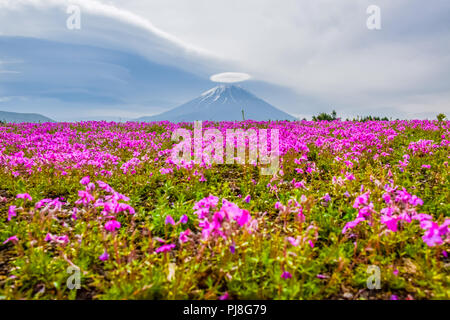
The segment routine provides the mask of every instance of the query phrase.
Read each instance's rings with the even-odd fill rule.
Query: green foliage
[[[441,122],[445,119],[446,119],[446,115],[442,113],[441,113],[437,115],[437,119],[440,123]]]
[[[330,113],[332,114],[322,113],[318,114],[320,115],[314,116],[313,116],[312,120],[315,121],[333,121],[337,119],[337,115],[335,110],[334,110]]]

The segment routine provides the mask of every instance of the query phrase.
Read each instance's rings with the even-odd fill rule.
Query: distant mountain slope
[[[37,123],[42,122],[40,123],[51,122],[55,122],[55,121],[49,118],[39,114],[31,113],[20,113],[10,112],[0,111],[0,121],[3,121],[11,123],[20,123],[24,122],[33,123]]]
[[[242,110],[244,110],[244,115],[246,120],[266,121],[271,120],[297,120],[294,117],[278,109],[244,89],[235,85],[224,85],[222,84],[205,92],[199,97],[169,111],[154,116],[138,118],[137,121],[161,121],[166,120],[174,122],[202,120],[219,121],[238,121],[242,120]]]

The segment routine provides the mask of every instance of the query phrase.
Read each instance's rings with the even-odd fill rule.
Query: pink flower
[[[414,195],[413,195],[409,201],[410,204],[414,206],[423,205],[423,200]]]
[[[225,294],[219,297],[219,300],[228,300],[229,299],[229,295],[228,292],[225,292]]]
[[[373,203],[371,203],[367,206],[365,206],[360,209],[359,209],[357,218],[362,218],[360,217],[364,218],[369,217],[373,212]]]
[[[391,295],[390,300],[398,300],[398,296],[396,295]]]
[[[244,198],[244,202],[249,203],[251,201],[251,197],[252,196],[248,195]]]
[[[106,230],[110,232],[114,232],[117,229],[121,227],[121,223],[115,220],[111,220],[107,222],[104,227],[105,227]]]
[[[432,247],[436,245],[439,245],[443,243],[443,241],[440,235],[439,234],[439,228],[434,225],[438,225],[434,223],[433,222],[433,226],[425,232],[425,233],[422,237],[423,240],[428,246]]]
[[[355,180],[355,178],[353,174],[351,173],[347,173],[345,177],[346,177],[346,179],[350,181]]]
[[[199,219],[204,219],[209,213],[209,209],[213,207],[217,207],[218,203],[218,197],[211,195],[194,204],[196,205],[192,208],[196,211],[194,213],[198,215]]]
[[[49,233],[47,233],[45,238],[44,241],[48,242],[52,240],[53,238],[53,236]]]
[[[80,184],[86,185],[90,183],[90,178],[91,177],[87,176],[85,177],[80,180]]]
[[[105,191],[110,193],[114,193],[115,192],[113,188],[106,183],[102,181],[98,180],[100,181],[96,181],[99,187]]]
[[[386,216],[390,216],[389,217],[393,215],[395,211],[395,209],[390,207],[386,208],[384,208],[380,210],[380,213]]]
[[[301,208],[300,207],[299,212],[297,215],[298,220],[302,223],[305,221],[305,215],[303,213],[303,209]]]
[[[188,221],[188,216],[186,215],[184,215],[180,218],[179,223],[186,224]]]
[[[48,199],[43,199],[38,201],[35,206],[36,209],[41,209],[43,207],[47,204],[53,201],[54,200],[50,199],[46,198]]]
[[[16,210],[16,206],[12,205],[11,205],[8,210],[8,218],[7,220],[9,221],[13,218],[11,217],[15,217],[17,214],[15,210]]]
[[[172,249],[176,247],[176,245],[174,244],[165,244],[167,245],[163,245],[155,250],[157,252],[155,253],[166,252],[171,251]]]
[[[31,201],[32,201],[32,197],[27,193],[22,193],[24,194],[18,194],[16,198],[19,199],[25,199]]]
[[[92,202],[96,199],[87,191],[79,190],[78,193],[79,199],[74,203],[79,204],[87,205],[90,202]]]
[[[191,229],[188,229],[180,233],[179,240],[182,243],[184,243],[188,241],[189,240],[188,236],[189,236],[191,231],[189,230]]]
[[[380,218],[381,223],[385,224],[388,229],[394,232],[396,232],[398,227],[398,221],[396,217],[385,216],[381,216],[381,220]]]
[[[301,238],[299,237],[296,238],[292,237],[287,237],[288,242],[292,245],[292,246],[297,247],[300,243]]]
[[[18,242],[18,238],[15,234],[15,236],[13,236],[7,239],[2,243],[5,244],[9,242],[17,243]]]
[[[251,217],[248,211],[243,209],[240,215],[237,220],[237,224],[238,223],[240,227],[242,227],[248,223],[251,219]]]
[[[277,201],[279,202],[276,202],[274,208],[275,206],[275,209],[279,210],[283,208],[284,206],[280,203],[282,202]]]
[[[135,209],[128,204],[124,203],[120,203],[115,207],[114,212],[117,213],[123,212],[128,210],[129,214],[135,214]]]
[[[343,234],[349,229],[352,229],[356,227],[359,223],[365,220],[364,218],[360,217],[361,218],[356,218],[356,219],[347,223],[344,227],[342,231],[342,235]]]
[[[281,275],[281,278],[288,279],[292,278],[292,276],[288,271],[284,271]]]
[[[369,201],[369,194],[368,192],[361,195],[356,198],[354,203],[353,208],[358,209],[360,206],[367,205]]]
[[[69,239],[67,235],[60,236],[56,236],[49,233],[48,232],[44,240],[47,242],[50,242],[58,244],[65,246],[69,241]]]
[[[166,225],[168,224],[175,225],[175,222],[173,218],[169,215],[167,215],[165,219],[165,223]]]
[[[99,256],[99,258],[101,261],[105,261],[109,259],[109,255],[106,250],[105,248],[105,250],[102,254],[102,255]]]
[[[416,214],[412,216],[412,219],[420,221],[420,222],[425,221],[432,220],[432,216],[427,214],[421,213],[420,214]]]

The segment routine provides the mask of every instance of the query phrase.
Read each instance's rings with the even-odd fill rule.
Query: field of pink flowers
[[[172,132],[178,128],[194,128],[192,123],[118,123],[96,122],[29,124],[0,124],[0,298],[9,299],[450,299],[450,188],[449,163],[450,121],[343,121],[317,122],[203,122],[203,129],[257,128],[278,129],[280,139],[280,169],[272,176],[261,175],[258,165],[192,163],[176,164],[171,160]],[[80,288],[70,289],[70,285],[78,271]]]

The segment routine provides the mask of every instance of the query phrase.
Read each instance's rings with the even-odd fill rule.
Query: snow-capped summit
[[[140,121],[159,121],[166,120],[174,122],[202,120],[219,121],[238,121],[243,120],[243,116],[242,111],[244,111],[244,116],[246,120],[266,121],[271,120],[296,120],[294,117],[278,109],[239,86],[228,84],[221,84],[213,88],[204,92],[199,97],[173,109],[155,116],[139,118]]]

